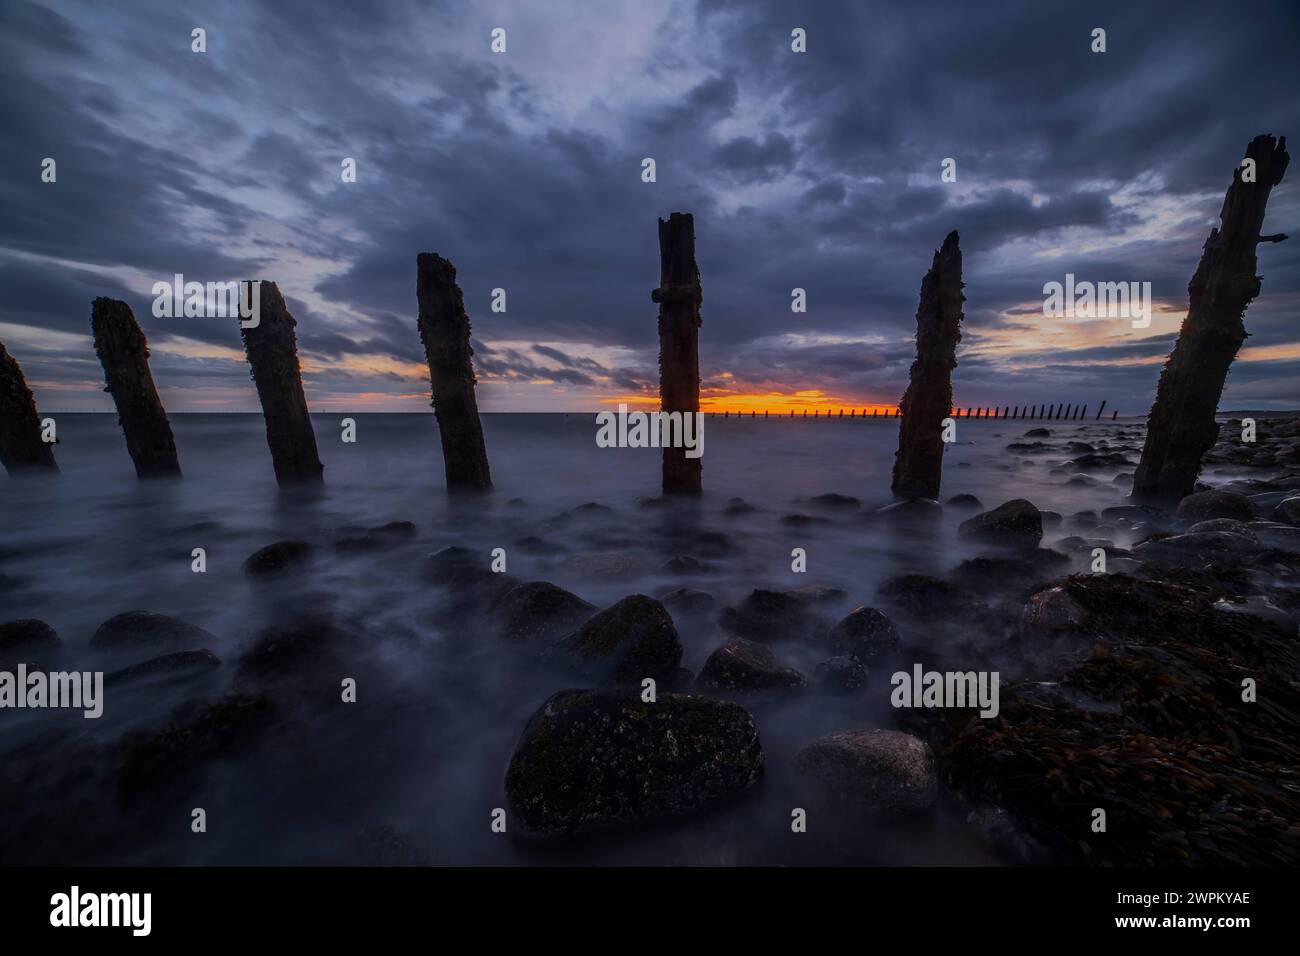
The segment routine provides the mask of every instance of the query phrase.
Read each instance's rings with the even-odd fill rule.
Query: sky
[[[694,214],[703,296],[700,354],[705,408],[780,410],[892,407],[907,384],[920,282],[946,233],[960,231],[967,300],[953,394],[957,406],[1106,401],[1123,414],[1145,414],[1186,308],[1186,288],[1235,167],[1255,134],[1295,135],[1300,119],[1300,6],[1292,0],[1253,3],[833,2],[650,0],[511,2],[1,2],[0,12],[0,338],[21,364],[42,411],[112,411],[89,335],[90,301],[101,295],[127,300],[150,340],[152,372],[168,411],[256,411],[258,403],[233,320],[153,316],[155,282],[275,279],[295,317],[308,402],[315,411],[428,411],[429,383],[416,325],[416,254],[435,251],[455,263],[472,323],[480,408],[485,411],[591,411],[623,402],[653,408],[657,399],[657,219],[677,210]],[[1263,291],[1245,315],[1250,338],[1232,369],[1220,408],[1300,408],[1300,168],[1274,190],[1264,231],[1297,237],[1258,249]],[[1068,319],[1044,314],[1044,285],[1072,275],[1091,282],[1151,282],[1155,316],[1145,330],[1124,319]],[[806,290],[806,312],[792,312],[792,289]],[[1106,30],[1106,52],[1092,52],[1094,28]],[[505,289],[505,312],[491,310],[493,289]],[[643,182],[643,159],[655,159],[655,182]],[[342,162],[355,159],[356,182],[344,182]],[[205,30],[206,52],[192,50],[194,29]],[[956,181],[942,181],[944,159],[955,160]],[[491,50],[495,29],[505,30],[505,53]],[[791,49],[796,27],[806,35],[806,53]],[[44,159],[55,159],[55,182],[42,180]]]

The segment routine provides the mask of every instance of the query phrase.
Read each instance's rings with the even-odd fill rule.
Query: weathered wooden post
[[[45,470],[58,471],[51,446],[42,440],[41,425],[33,394],[27,385],[19,365],[0,341],[0,462],[11,475],[26,471]]]
[[[652,301],[659,305],[658,327],[660,343],[660,402],[663,413],[679,413],[683,419],[698,412],[700,382],[698,348],[698,338],[701,321],[702,289],[695,254],[695,238],[692,214],[672,213],[667,220],[658,220],[661,267],[660,285],[651,294]],[[662,480],[664,494],[700,494],[702,490],[702,465],[700,457],[688,458],[684,447],[664,446]]]
[[[422,253],[417,256],[418,326],[430,373],[432,406],[438,423],[448,492],[454,493],[487,491],[493,487],[475,394],[476,377],[473,369],[470,320],[464,307],[462,292],[456,281],[456,270],[448,260],[434,253]]]
[[[952,402],[951,373],[957,364],[955,349],[961,338],[960,329],[963,302],[962,259],[957,231],[951,231],[934,255],[931,267],[923,279],[917,313],[916,358],[911,367],[909,384],[900,402],[899,412],[903,417],[899,432],[899,446],[893,472],[892,491],[900,497],[937,499],[940,491],[944,445],[942,438],[942,422]]]
[[[264,415],[268,443],[277,480],[282,486],[322,481],[323,472],[305,398],[296,347],[296,322],[288,310],[275,282],[258,279],[260,286],[256,323],[246,327],[241,321],[241,333]],[[251,283],[241,283],[241,293],[252,293]]]
[[[1220,212],[1221,227],[1212,229],[1189,287],[1189,308],[1173,350],[1161,374],[1132,491],[1135,498],[1172,503],[1193,492],[1204,454],[1215,444],[1219,430],[1215,416],[1229,367],[1247,335],[1242,318],[1249,304],[1261,291],[1261,278],[1256,275],[1258,243],[1284,241],[1285,235],[1260,236],[1270,192],[1282,180],[1289,161],[1284,138],[1263,135],[1255,137],[1247,147],[1245,159],[1236,166]]]
[[[1103,400],[1099,409],[1096,416],[1096,420],[1100,420],[1103,413],[1107,404],[1107,400]]]
[[[181,474],[171,427],[153,381],[148,362],[149,352],[146,338],[127,303],[99,296],[92,303],[91,327],[95,349],[103,367],[107,391],[112,395],[127,444],[138,478],[175,477]]]

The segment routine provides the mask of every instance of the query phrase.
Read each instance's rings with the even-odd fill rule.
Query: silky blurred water
[[[905,572],[940,574],[976,552],[956,537],[957,524],[972,512],[947,509],[934,521],[884,521],[870,512],[886,502],[897,435],[896,419],[706,419],[703,498],[658,504],[659,450],[597,448],[594,415],[484,415],[495,491],[482,498],[447,498],[433,415],[357,415],[357,442],[343,444],[339,415],[313,415],[326,480],[319,492],[280,491],[274,480],[261,419],[254,415],[173,415],[183,480],[137,482],[114,415],[57,415],[59,476],[0,480],[0,619],[41,618],[59,631],[67,650],[63,668],[97,667],[86,645],[100,622],[134,608],[173,615],[211,631],[223,668],[208,678],[110,693],[102,720],[84,721],[47,713],[0,712],[0,755],[22,752],[53,726],[59,731],[46,771],[6,759],[0,779],[18,813],[4,824],[1,857],[24,862],[179,863],[417,862],[422,863],[982,863],[990,856],[959,819],[941,813],[925,823],[851,843],[790,836],[788,759],[814,736],[837,730],[890,725],[887,674],[874,673],[867,694],[842,700],[809,693],[752,702],[769,764],[767,778],[750,798],[696,818],[558,849],[533,849],[489,832],[490,811],[501,804],[503,771],[526,718],[564,681],[501,647],[480,616],[454,613],[428,573],[427,555],[454,544],[478,553],[487,568],[493,548],[505,548],[510,576],[559,584],[601,607],[635,592],[657,595],[676,585],[705,589],[723,608],[759,587],[834,586],[849,593],[839,612],[870,603],[881,580]],[[238,656],[263,627],[302,601],[364,630],[381,670],[360,688],[342,735],[335,719],[303,743],[246,766],[239,757],[213,766],[200,796],[152,823],[100,805],[103,819],[85,820],[90,794],[110,789],[122,733],[159,727],[177,703],[225,691]],[[1142,426],[1132,422],[1042,422],[962,419],[946,457],[943,495],[974,494],[989,508],[1019,496],[1068,517],[1048,531],[1043,544],[1073,532],[1068,515],[1123,503],[1122,465],[1077,476],[1066,441],[1081,440],[1137,458]],[[275,589],[248,580],[239,564],[258,547],[290,537],[321,544],[310,570]],[[417,536],[378,553],[337,553],[328,544],[343,533],[394,521],[414,521]],[[696,670],[724,638],[714,615],[677,616],[688,668]],[[1032,427],[1050,427],[1049,449],[1029,454],[1005,448]],[[809,675],[824,652],[782,645],[781,656]],[[827,492],[859,498],[861,507],[825,508],[808,501]],[[212,823],[204,836],[189,833],[190,805],[205,805]],[[704,570],[686,576],[663,570],[676,555],[694,557]],[[72,794],[58,772],[87,759]],[[791,572],[791,549],[806,549],[808,573]],[[93,831],[82,858],[68,828]],[[206,549],[207,572],[190,570],[194,548]],[[1109,527],[1104,536],[1126,546],[1133,532]],[[736,496],[755,510],[727,509]],[[904,637],[924,647],[924,633]]]

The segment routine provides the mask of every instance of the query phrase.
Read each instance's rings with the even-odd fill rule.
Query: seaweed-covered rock
[[[212,761],[236,755],[251,745],[271,726],[277,714],[276,706],[265,696],[229,695],[213,702],[185,705],[176,712],[166,728],[154,736],[132,735],[126,742],[126,752],[119,779],[122,795],[128,799],[138,796],[154,796],[158,791],[190,781],[193,775]]]
[[[1024,499],[1013,499],[988,512],[982,513],[963,522],[959,527],[959,533],[965,537],[1001,546],[1017,548],[1036,548],[1043,535],[1042,519],[1038,509],[1030,502]]]
[[[690,615],[707,613],[713,610],[717,603],[713,595],[705,591],[688,587],[674,587],[660,595],[660,600],[671,612]]]
[[[1275,506],[1271,516],[1274,521],[1285,523],[1292,526],[1300,527],[1300,496],[1294,496],[1285,499]]]
[[[303,565],[313,553],[313,547],[308,542],[299,540],[287,540],[273,543],[262,548],[252,554],[243,562],[242,570],[251,577],[266,577],[278,575]]]
[[[1248,497],[1239,493],[1217,489],[1193,493],[1181,499],[1176,510],[1177,517],[1187,522],[1192,523],[1218,518],[1231,518],[1242,521],[1251,521],[1254,516],[1254,510]]]
[[[979,498],[972,494],[966,493],[960,493],[949,498],[946,504],[950,507],[976,509],[983,507],[983,505]]]
[[[918,574],[906,574],[892,577],[883,582],[877,589],[877,597],[883,601],[922,619],[947,616],[964,607],[967,602],[957,587],[951,583],[931,576]]]
[[[850,655],[861,661],[869,661],[897,649],[899,645],[899,637],[896,627],[887,615],[875,608],[860,606],[844,617],[831,628],[828,638],[831,647],[836,655]]]
[[[763,755],[755,722],[748,712],[734,703],[694,696],[661,693],[655,703],[644,703],[637,694],[575,690],[559,692],[548,699],[527,723],[506,772],[505,788],[517,834],[559,838],[593,830],[687,815],[739,796],[759,780],[763,769]]]
[[[164,614],[142,611],[129,611],[114,616],[101,624],[90,640],[90,646],[96,650],[111,651],[170,649],[178,650],[212,645],[217,639],[206,630],[179,619]]]
[[[947,783],[968,799],[1005,808],[1051,851],[1056,862],[1119,865],[1294,865],[1300,861],[1300,838],[1288,822],[1300,817],[1300,796],[1287,783],[1300,759],[1300,647],[1294,637],[1248,613],[1228,612],[1214,603],[1216,575],[1192,586],[1119,574],[1078,574],[1058,585],[1085,614],[1075,630],[1073,649],[1041,664],[1055,672],[1002,686],[998,719],[973,721],[944,713],[949,732],[936,727],[931,738]],[[1125,824],[1098,838],[1087,831],[1090,809],[1099,805]],[[1244,698],[1248,679],[1271,693],[1254,703]]]
[[[814,681],[818,688],[840,693],[849,693],[857,691],[865,687],[869,675],[867,666],[856,656],[846,654],[833,657],[819,663],[815,668]]]
[[[513,642],[544,645],[549,644],[574,631],[597,612],[597,607],[568,591],[548,582],[537,581],[521,584],[504,593],[492,606],[492,618],[501,636]]]
[[[241,678],[297,677],[337,660],[340,648],[349,642],[349,635],[325,615],[309,615],[290,624],[267,627],[261,632],[239,662],[237,674]]]
[[[733,637],[709,656],[697,677],[697,685],[712,690],[736,690],[741,691],[804,687],[808,681],[798,671],[781,663],[769,646],[740,638]]]
[[[1030,584],[1048,580],[1062,572],[1071,563],[1068,556],[1052,549],[1036,548],[1014,555],[981,556],[963,561],[949,573],[952,578],[974,593],[982,594],[1022,588]]]
[[[1225,531],[1204,531],[1151,539],[1136,546],[1132,550],[1133,556],[1142,561],[1166,566],[1189,567],[1203,567],[1213,564],[1240,564],[1250,562],[1260,547],[1254,535],[1248,536]]]
[[[592,617],[579,629],[561,641],[557,649],[557,656],[566,660],[594,679],[612,683],[638,683],[645,678],[665,679],[672,676],[680,666],[683,648],[671,616],[661,602],[644,595],[636,594],[623,599]]]
[[[836,732],[811,743],[796,756],[795,766],[807,783],[812,785],[815,798],[824,799],[838,807],[870,813],[914,812],[932,807],[937,798],[937,782],[931,750],[925,742],[910,734],[886,730]]]
[[[812,587],[777,591],[757,588],[736,607],[725,609],[720,623],[731,634],[751,640],[766,641],[785,639],[806,639],[824,634],[830,623],[823,613],[824,608],[843,599],[847,595],[836,589]]]
[[[33,619],[20,619],[0,624],[0,667],[7,668],[18,663],[30,663],[44,665],[57,657],[61,647],[60,639],[56,631],[44,621]]]

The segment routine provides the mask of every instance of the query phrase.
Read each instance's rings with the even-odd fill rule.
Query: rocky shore
[[[778,787],[791,807],[768,825],[785,834],[801,810],[809,826],[850,836],[943,816],[996,858],[1009,863],[1152,865],[1296,865],[1300,850],[1300,419],[1265,419],[1254,445],[1243,446],[1231,421],[1207,463],[1239,474],[1198,490],[1167,511],[1126,498],[1141,429],[1111,428],[1064,440],[1042,426],[1004,437],[1007,460],[1053,457],[1062,484],[1078,480],[1114,488],[1113,506],[1061,515],[1024,498],[984,503],[967,494],[948,501],[876,508],[829,493],[784,518],[896,526],[952,525],[973,554],[934,574],[897,573],[866,594],[822,585],[757,589],[725,604],[709,588],[709,570],[738,547],[721,531],[677,528],[664,574],[678,584],[598,604],[553,583],[493,571],[481,552],[454,547],[433,552],[419,573],[445,613],[464,623],[448,652],[501,669],[507,689],[519,674],[542,675],[551,688],[527,723],[503,730],[516,740],[495,792],[483,792],[483,831],[491,808],[504,809],[505,839],[526,843],[543,863],[578,839],[620,840],[668,821],[738,813],[763,787]],[[383,701],[384,720],[400,738],[403,722],[437,720],[439,703],[408,704],[394,688],[393,648],[421,654],[418,635],[390,631],[374,640],[372,622],[330,614],[310,588],[313,563],[326,554],[368,559],[416,538],[415,524],[397,522],[266,544],[243,563],[248,585],[274,608],[274,621],[224,661],[210,632],[167,615],[135,610],[107,618],[83,647],[33,619],[0,622],[0,668],[21,662],[106,669],[110,688],[167,688],[184,701],[160,719],[140,721],[111,742],[84,741],[69,724],[5,754],[11,771],[34,783],[25,793],[9,787],[0,804],[9,829],[51,817],[35,803],[96,768],[110,767],[116,811],[139,824],[146,809],[192,793],[224,765],[238,764],[252,799],[274,799],[277,755],[328,743],[346,772],[363,774],[368,743],[339,701],[344,676]],[[975,707],[889,708],[889,675],[916,662],[942,670],[1000,674],[1000,712],[984,719]],[[105,808],[83,795],[63,804],[62,815],[80,821],[52,843],[48,856],[112,848]],[[844,724],[768,752],[768,727],[779,731],[783,706],[836,715]],[[683,666],[685,648],[704,621],[718,638],[694,673]],[[601,519],[596,505],[554,518],[552,528]],[[424,756],[399,739],[393,746],[415,766]],[[595,576],[618,564],[585,556]],[[480,720],[499,719],[485,700]],[[729,514],[753,510],[733,499]],[[34,862],[11,847],[11,861]]]

